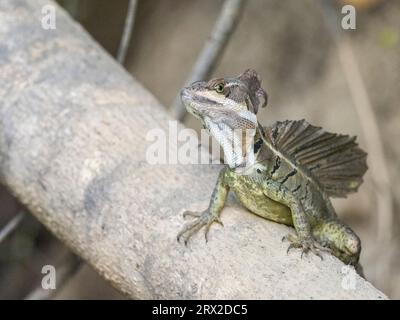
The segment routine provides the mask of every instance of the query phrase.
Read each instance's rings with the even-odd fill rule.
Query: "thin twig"
[[[225,0],[223,6],[214,26],[210,36],[203,48],[190,74],[185,83],[187,85],[195,81],[206,79],[210,74],[221,56],[228,41],[238,23],[242,7],[245,1],[246,0]],[[175,114],[175,118],[182,121],[186,113],[180,99],[180,95],[178,94],[171,109]]]
[[[5,227],[3,227],[0,231],[0,243],[6,238],[19,226],[23,219],[25,215],[25,212],[21,211],[7,223]]]
[[[124,26],[122,37],[119,46],[117,56],[117,61],[121,64],[123,64],[125,60],[128,49],[134,24],[137,5],[138,0],[130,0],[128,6],[127,13]]]
[[[83,264],[82,260],[77,256],[71,252],[66,255],[63,261],[56,269],[56,289],[52,290],[53,289],[45,289],[41,286],[39,286],[29,293],[25,298],[25,300],[47,300],[52,298],[56,293],[60,291],[68,281],[72,279],[74,275],[78,272]]]
[[[381,248],[386,248],[380,252],[381,259],[378,259],[380,267],[378,278],[381,286],[387,287],[390,270],[390,258],[387,254],[393,235],[393,203],[389,171],[384,148],[379,129],[378,122],[375,115],[370,98],[361,74],[359,66],[349,39],[347,36],[341,36],[337,20],[337,15],[333,7],[323,0],[322,6],[326,19],[327,25],[336,43],[339,57],[344,73],[354,104],[355,109],[359,118],[369,153],[369,161],[372,177],[377,189],[376,195],[377,201],[377,237]]]

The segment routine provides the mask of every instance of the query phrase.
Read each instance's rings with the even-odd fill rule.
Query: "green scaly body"
[[[260,86],[260,80],[255,71],[249,70],[237,78],[227,79],[215,79],[208,82],[196,83],[182,91],[182,99],[188,111],[200,119],[203,124],[220,143],[223,148],[228,165],[221,170],[208,207],[204,212],[187,212],[183,214],[195,217],[194,221],[185,226],[178,236],[178,241],[182,236],[186,241],[204,225],[206,229],[206,238],[212,222],[221,222],[219,217],[224,205],[229,191],[233,191],[238,199],[249,211],[266,219],[294,227],[297,234],[284,237],[291,243],[289,247],[302,248],[303,252],[311,251],[320,256],[319,251],[329,251],[344,262],[357,266],[361,249],[360,238],[347,226],[340,222],[330,201],[329,197],[345,197],[348,193],[355,192],[362,182],[362,177],[366,170],[366,154],[356,145],[354,137],[329,133],[302,120],[279,122],[270,127],[264,128],[258,124],[255,115],[260,107],[266,105],[266,95]],[[234,129],[252,130],[250,145],[248,137],[239,143]],[[240,148],[239,152],[231,150],[235,142]],[[254,156],[255,162],[250,161],[249,154]]]

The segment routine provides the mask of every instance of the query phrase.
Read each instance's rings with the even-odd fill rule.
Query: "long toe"
[[[207,210],[203,212],[198,212],[186,211],[183,213],[183,217],[190,216],[194,218],[191,222],[187,223],[183,228],[177,235],[177,240],[183,239],[186,246],[189,239],[203,227],[205,226],[205,235],[206,243],[208,240],[208,235],[211,225],[215,222],[219,223],[219,224],[223,225],[222,222],[217,215],[213,215],[210,211]]]
[[[202,212],[186,211],[184,212],[182,213],[184,214],[182,214],[184,218],[190,217],[197,218],[201,216],[202,214]]]
[[[192,232],[195,228],[196,231],[201,228],[201,224],[199,229],[198,227],[200,225],[199,220],[196,220],[192,221],[183,226],[182,230],[178,233],[177,237],[178,243],[183,236],[185,239],[185,244],[187,243],[188,235],[189,237],[194,233]]]

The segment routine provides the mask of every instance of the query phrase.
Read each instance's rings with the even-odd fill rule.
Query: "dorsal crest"
[[[290,121],[276,122],[273,126],[265,128],[265,136],[274,148],[287,158],[294,166],[298,167],[311,179],[315,181],[328,196],[337,197],[345,197],[350,193],[356,192],[363,181],[363,176],[367,169],[366,158],[366,154],[358,145],[355,141],[356,137],[331,133],[327,132],[320,127],[313,126],[304,120]]]

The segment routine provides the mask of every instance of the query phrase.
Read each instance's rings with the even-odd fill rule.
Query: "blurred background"
[[[357,135],[362,148],[368,151],[368,170],[364,183],[358,192],[346,199],[334,200],[334,204],[340,217],[358,233],[363,244],[361,260],[367,279],[391,298],[400,298],[400,255],[397,249],[400,241],[399,217],[400,199],[400,51],[400,1],[384,0],[331,1],[327,0],[247,0],[244,4],[236,27],[210,76],[236,76],[248,68],[257,69],[263,80],[263,85],[269,94],[269,103],[267,108],[259,112],[259,121],[267,126],[278,120],[303,118],[330,131]],[[188,78],[192,68],[210,34],[224,4],[224,0],[138,0],[131,38],[123,63],[126,69],[173,113],[175,97]],[[124,298],[76,257],[25,210],[5,189],[0,186],[0,229],[14,221],[16,226],[3,240],[0,233],[0,299],[41,298],[70,299],[101,299]],[[83,0],[58,0],[60,4],[113,56],[117,54],[123,32],[129,1]],[[41,269],[44,264],[51,264],[64,270],[62,285],[50,295],[39,290],[42,277]],[[352,3],[357,9],[356,30],[343,30],[340,26],[342,5]],[[189,116],[183,119],[186,126],[199,130],[199,123]]]

